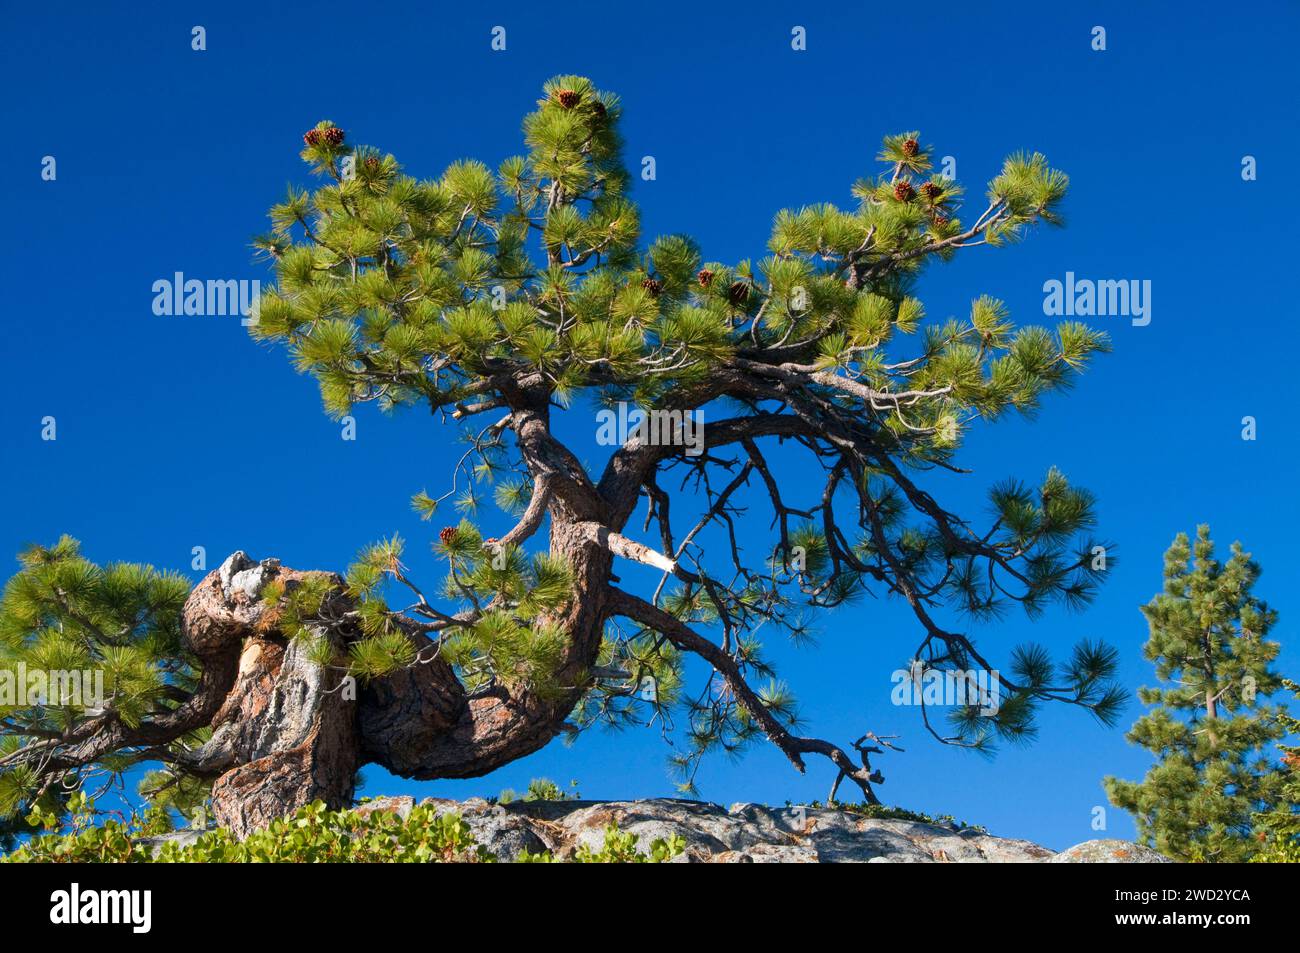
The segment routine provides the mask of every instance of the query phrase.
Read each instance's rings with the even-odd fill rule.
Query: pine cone
[[[893,194],[896,200],[903,202],[910,202],[915,196],[915,190],[909,180],[903,179],[896,183],[893,190]]]
[[[932,217],[932,224],[937,228],[942,228],[948,225],[950,220],[947,216],[938,214]]]
[[[934,182],[925,182],[921,188],[921,192],[928,201],[935,202],[942,193],[942,188]]]
[[[456,527],[447,526],[443,528],[439,533],[439,540],[444,545],[450,545],[458,535],[458,531]]]
[[[323,136],[325,140],[329,145],[337,147],[343,143],[345,136],[344,131],[337,127],[330,127],[323,131]]]
[[[912,157],[916,155],[919,149],[919,144],[917,140],[913,138],[907,138],[902,144],[902,150],[905,156]]]
[[[652,297],[657,297],[661,294],[663,285],[661,281],[647,276],[642,282],[642,288],[649,292]]]
[[[748,301],[750,290],[748,283],[743,281],[736,281],[730,287],[728,291],[728,299],[732,305],[742,306]]]
[[[607,116],[607,109],[603,102],[597,100],[593,103],[592,108],[593,114],[599,119],[604,120]]]
[[[372,156],[365,159],[365,167],[369,170],[374,171],[380,169],[380,161],[375,157]]]
[[[715,274],[709,269],[701,269],[697,274],[697,279],[700,285],[705,288],[709,287]]]
[[[304,143],[309,146],[315,146],[321,141],[321,132],[314,128],[304,134],[303,139]]]
[[[567,109],[571,109],[579,103],[581,97],[579,93],[575,91],[566,89],[562,89],[557,92],[556,97],[561,107]]]

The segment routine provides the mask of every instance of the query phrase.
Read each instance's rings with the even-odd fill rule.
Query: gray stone
[[[465,821],[475,841],[502,862],[515,861],[522,852],[549,852],[563,861],[585,846],[598,853],[604,846],[607,827],[635,835],[639,852],[648,854],[654,841],[680,837],[686,848],[671,863],[1164,863],[1172,862],[1148,847],[1121,840],[1092,840],[1058,853],[1028,841],[994,836],[979,830],[890,818],[869,818],[848,810],[798,807],[771,808],[751,803],[735,804],[728,809],[709,803],[667,798],[635,801],[518,801],[503,805],[477,797],[464,801],[430,797],[420,802],[441,815],[455,812]],[[362,816],[386,810],[406,820],[416,804],[411,796],[379,797],[354,808]],[[198,831],[184,831],[140,840],[155,854],[169,841],[186,847],[200,835]]]
[[[555,838],[546,838],[544,829],[504,805],[495,804],[476,798],[462,802],[430,798],[420,804],[433,806],[439,815],[451,812],[458,813],[469,828],[476,842],[502,862],[513,862],[525,850],[531,853],[556,852],[561,845]]]
[[[205,831],[196,829],[186,829],[138,839],[136,843],[146,849],[153,856],[157,856],[166,843],[174,843],[180,848],[188,847],[195,843]]]
[[[870,818],[849,811],[793,807],[775,809],[750,803],[734,804],[729,810],[717,805],[685,800],[513,802],[505,806],[478,799],[462,801],[430,799],[440,812],[457,811],[488,850],[509,861],[522,850],[547,850],[564,859],[583,846],[597,852],[603,847],[608,826],[636,836],[640,852],[648,853],[654,841],[680,837],[687,846],[675,862],[744,863],[985,863],[1114,862],[1146,860],[1154,852],[1126,842],[1089,842],[1110,844],[1112,848],[1095,852],[1073,847],[1080,857],[1056,857],[1049,849],[1025,840],[996,837],[981,831],[907,820]]]
[[[1110,839],[1098,839],[1084,842],[1069,848],[1050,858],[1049,863],[1170,863],[1175,862],[1149,847],[1124,840]]]
[[[377,797],[361,804],[355,808],[355,812],[363,817],[380,812],[387,812],[395,814],[404,821],[410,816],[415,804],[414,798],[410,796]]]

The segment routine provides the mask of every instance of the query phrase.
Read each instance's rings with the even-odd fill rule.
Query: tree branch
[[[858,765],[840,748],[825,740],[797,736],[788,731],[763,703],[746,681],[739,665],[733,657],[667,612],[638,597],[619,589],[611,589],[610,613],[624,616],[664,635],[681,650],[691,652],[708,662],[723,678],[738,701],[771,741],[801,774],[807,769],[802,754],[813,753],[823,755],[832,761],[843,775],[858,784],[869,803],[878,803],[872,789],[872,783],[884,780],[865,765]]]

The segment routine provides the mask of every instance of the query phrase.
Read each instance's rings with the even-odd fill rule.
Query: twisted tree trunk
[[[304,656],[302,645],[288,640],[274,627],[275,607],[261,599],[266,585],[275,579],[291,590],[308,574],[281,568],[274,559],[256,563],[238,551],[194,588],[184,608],[185,637],[192,647],[207,646],[224,660],[221,704],[206,722],[214,729],[210,740],[184,758],[184,765],[197,774],[215,777],[212,796],[215,818],[239,837],[318,798],[336,807],[350,802],[358,759],[356,698],[340,690],[340,673],[316,666]],[[339,634],[323,626],[317,632],[342,651],[345,647]],[[329,598],[342,600],[340,587]]]
[[[525,685],[499,686],[470,698],[445,660],[421,661],[359,687],[340,670],[316,667],[275,625],[275,607],[263,601],[264,588],[275,579],[291,590],[307,573],[281,567],[276,560],[253,561],[238,551],[193,590],[184,610],[186,637],[193,646],[209,646],[208,657],[222,663],[213,695],[222,699],[208,722],[214,729],[211,739],[184,759],[187,769],[215,779],[211,797],[217,821],[240,837],[319,798],[334,809],[351,803],[356,769],[374,762],[401,776],[419,779],[478,777],[537,750],[556,736],[584,691],[597,656],[608,609],[610,553],[592,541],[582,522],[557,498],[552,501],[551,552],[565,559],[574,572],[574,592],[559,614],[549,620],[569,634],[555,680],[567,690],[542,697]],[[347,622],[313,627],[316,636],[330,640],[341,656],[361,631]],[[334,619],[345,617],[351,606],[340,577],[329,574],[334,586],[323,612]],[[417,650],[431,647],[428,637],[412,631]]]

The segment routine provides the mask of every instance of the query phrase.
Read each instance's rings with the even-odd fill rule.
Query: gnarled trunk
[[[585,524],[608,517],[606,502],[571,452],[550,435],[545,394],[533,399],[516,392],[510,425],[535,484],[533,499],[519,526],[500,542],[504,545],[516,544],[536,530],[544,517],[549,515],[549,552],[569,565],[573,581],[572,595],[555,615],[545,618],[567,634],[565,649],[552,680],[568,690],[541,698],[525,684],[499,685],[485,693],[468,698],[450,668],[442,662],[419,665],[377,681],[362,694],[359,718],[363,756],[402,776],[424,780],[481,776],[541,748],[558,734],[588,685],[590,668],[596,661],[608,612],[612,555],[584,531]]]
[[[469,698],[450,666],[438,657],[357,686],[338,669],[318,667],[275,626],[275,609],[261,598],[266,585],[275,579],[292,589],[307,573],[282,568],[274,559],[256,563],[239,551],[193,590],[184,610],[187,638],[214,641],[238,656],[238,668],[228,667],[223,701],[211,719],[213,738],[183,759],[186,768],[215,778],[211,796],[217,821],[240,837],[317,799],[336,809],[351,803],[355,772],[364,763],[378,763],[399,776],[424,779],[477,777],[537,750],[553,739],[582,695],[601,643],[611,555],[591,542],[571,523],[555,520],[551,529],[552,552],[565,558],[574,571],[574,594],[554,621],[570,634],[556,677],[568,690],[558,695],[539,696],[525,685],[501,686]],[[340,654],[362,633],[346,623],[317,627],[315,635],[331,640]],[[350,607],[340,578],[331,576],[336,587],[326,601],[330,616],[340,619]],[[429,639],[414,632],[417,648],[429,648]]]
[[[239,837],[318,798],[336,807],[350,801],[359,760],[355,693],[343,692],[339,672],[317,666],[305,656],[302,644],[290,641],[274,628],[275,608],[261,599],[265,586],[275,579],[291,590],[307,574],[281,568],[274,559],[256,563],[238,551],[199,584],[188,598],[184,613],[187,639],[220,642],[228,653],[237,653],[238,665],[230,675],[222,703],[210,720],[212,738],[182,759],[186,768],[216,778],[211,799],[217,821]],[[339,634],[321,626],[316,635],[331,640],[341,652],[345,647]]]

